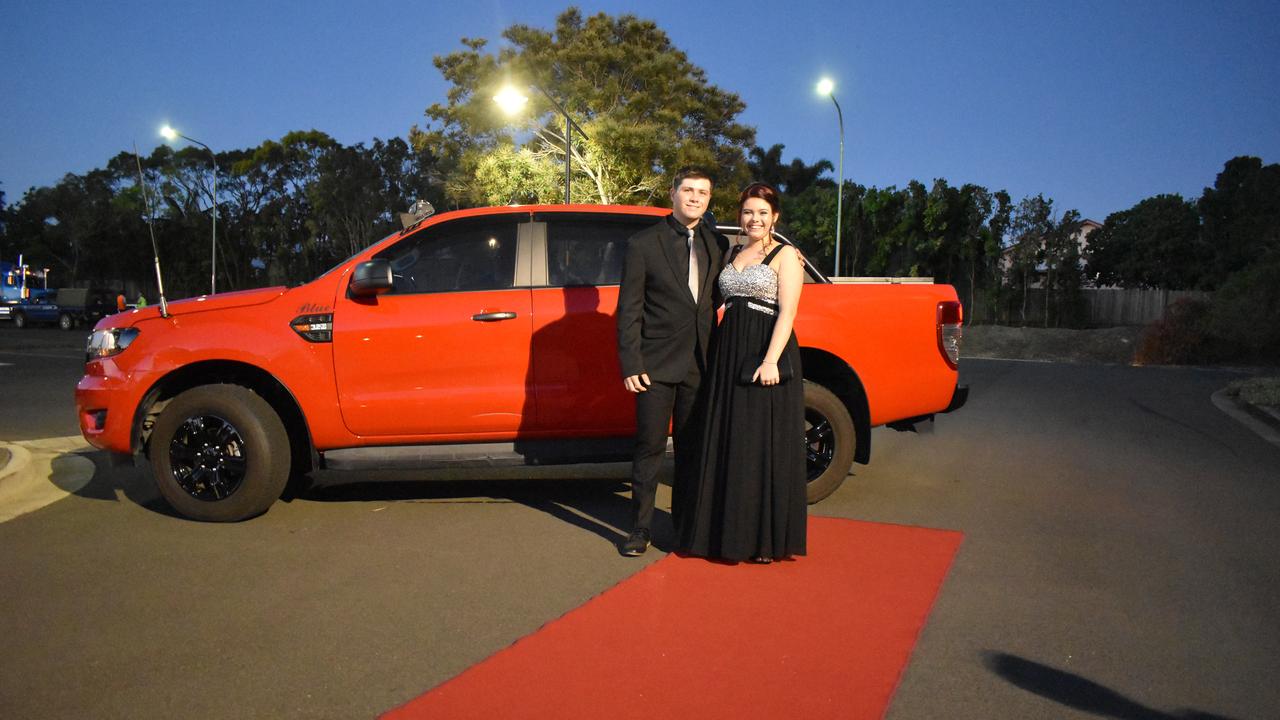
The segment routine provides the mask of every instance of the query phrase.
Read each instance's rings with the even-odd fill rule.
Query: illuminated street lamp
[[[842,111],[834,95],[834,82],[829,78],[824,77],[817,84],[817,90],[818,94],[830,97],[837,110],[839,125],[839,136],[838,183],[837,222],[835,248],[834,276],[839,277],[841,237],[843,182],[844,133]]]
[[[575,128],[585,138],[590,139],[583,129],[574,122],[563,106],[549,94],[539,86],[535,84],[528,85],[542,94],[565,119],[565,192],[564,203],[568,205],[571,201],[571,182],[572,132]],[[514,86],[508,84],[502,87],[493,99],[507,116],[513,116],[523,110],[529,99],[525,94]]]
[[[211,237],[211,295],[216,293],[216,228],[217,206],[216,194],[217,190],[217,163],[215,154],[208,145],[179,132],[169,125],[165,125],[160,131],[161,135],[171,142],[180,137],[205,149],[210,155],[213,164],[212,205],[211,218],[212,222]]]

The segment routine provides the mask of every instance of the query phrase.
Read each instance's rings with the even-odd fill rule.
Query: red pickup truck
[[[425,218],[369,247],[307,284],[211,295],[112,315],[99,321],[89,339],[85,373],[75,392],[83,436],[96,447],[150,461],[161,494],[180,514],[201,520],[236,521],[262,513],[281,495],[290,477],[318,468],[422,468],[450,464],[541,464],[614,461],[630,458],[635,401],[621,384],[613,318],[626,239],[670,211],[644,207],[553,205],[463,210]],[[803,358],[806,422],[810,502],[829,496],[846,477],[853,461],[868,462],[872,427],[886,424],[901,428],[963,405],[967,390],[956,385],[962,313],[953,287],[917,281],[832,281],[810,266],[795,328]]]

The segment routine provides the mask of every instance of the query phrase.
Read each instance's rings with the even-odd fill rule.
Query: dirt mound
[[[1025,328],[985,325],[965,326],[961,350],[962,357],[1019,359],[1093,363],[1131,364],[1143,330],[1141,327],[1121,327],[1083,330],[1050,328]]]

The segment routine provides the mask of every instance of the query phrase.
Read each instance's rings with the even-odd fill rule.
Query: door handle
[[[471,320],[481,322],[493,322],[513,319],[517,317],[516,312],[506,311],[494,312],[481,313],[473,315]]]

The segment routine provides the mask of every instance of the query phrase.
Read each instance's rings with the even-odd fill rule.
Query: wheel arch
[[[804,379],[817,383],[827,388],[839,398],[853,419],[857,441],[853,460],[859,464],[867,464],[870,458],[871,434],[869,407],[865,389],[857,373],[844,360],[829,352],[818,348],[802,347],[800,351]]]
[[[293,473],[305,473],[318,466],[317,457],[305,416],[292,392],[277,379],[262,368],[243,362],[223,360],[211,360],[194,363],[175,370],[158,380],[144,395],[135,412],[131,433],[131,447],[134,454],[149,455],[149,438],[156,419],[170,400],[185,391],[198,386],[216,384],[232,384],[247,388],[264,399],[278,415],[287,432],[291,449],[291,465]]]

